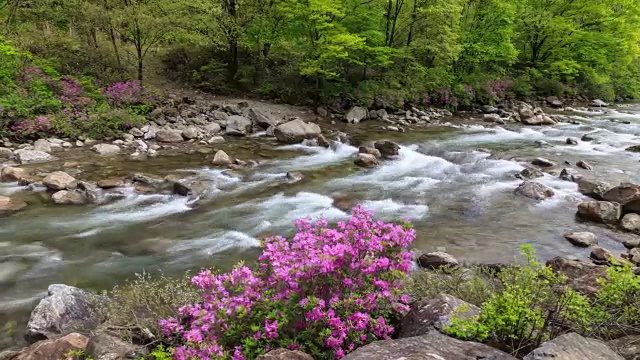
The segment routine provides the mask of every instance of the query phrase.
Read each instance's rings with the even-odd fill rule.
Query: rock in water
[[[25,164],[43,162],[56,160],[56,158],[51,155],[47,153],[42,151],[28,150],[16,150],[14,152],[20,164]]]
[[[603,200],[611,202],[615,202],[620,204],[623,208],[625,212],[640,212],[640,185],[637,185],[628,183],[624,183],[620,185],[609,190],[603,194]]]
[[[569,168],[565,168],[560,172],[560,177],[562,180],[574,182],[578,182],[582,177],[582,175],[573,169]]]
[[[599,99],[595,99],[591,101],[591,106],[596,107],[605,107],[609,106],[609,104]]]
[[[619,204],[605,201],[587,201],[578,205],[578,216],[586,220],[607,224],[617,224],[617,223],[621,216],[621,208]]]
[[[558,337],[550,341],[545,342],[538,348],[534,350],[523,358],[523,360],[624,360],[621,356],[617,354],[602,341],[594,339],[585,338],[575,333],[569,333]]]
[[[556,123],[554,120],[547,116],[543,114],[539,114],[532,117],[524,118],[522,118],[521,122],[526,125],[555,125]]]
[[[542,184],[535,182],[529,181],[525,181],[516,188],[515,193],[532,199],[539,200],[543,200],[550,197],[554,196],[555,192],[550,188]]]
[[[369,154],[374,156],[377,158],[382,158],[382,153],[378,150],[379,149],[362,146],[360,148],[359,146],[358,152],[364,154]]]
[[[640,215],[634,213],[630,213],[625,215],[624,216],[620,222],[620,227],[625,230],[627,231],[634,232],[640,232]]]
[[[349,110],[345,116],[345,120],[349,123],[356,124],[365,119],[368,115],[368,114],[367,110],[361,107],[357,106],[355,106]]]
[[[62,190],[53,194],[51,197],[52,202],[59,205],[82,205],[87,203],[87,200],[83,194],[75,190]]]
[[[218,150],[220,151],[217,151],[211,163],[212,165],[221,166],[225,166],[233,163],[233,162],[227,153],[222,150]]]
[[[536,178],[539,178],[544,176],[543,172],[535,168],[525,168],[519,173],[515,175],[515,177],[524,180],[528,180]]]
[[[48,153],[52,152],[51,145],[46,139],[40,139],[34,142],[34,149],[35,151],[39,151]]]
[[[45,177],[42,181],[43,185],[50,189],[55,191],[62,190],[66,189],[76,181],[76,179],[68,174],[61,171],[57,171],[52,173]]]
[[[574,138],[567,138],[566,140],[566,144],[569,145],[576,145],[578,144],[578,140]]]
[[[428,269],[438,269],[444,267],[450,267],[454,268],[459,266],[459,262],[456,258],[449,254],[444,252],[434,252],[430,253],[419,255],[418,264],[422,267]]]
[[[595,263],[599,265],[606,265],[610,264],[613,259],[615,259],[615,257],[610,251],[598,246],[597,246],[592,249],[592,250],[590,254],[590,257],[594,262]]]
[[[574,232],[570,233],[566,233],[563,235],[565,239],[572,243],[573,245],[581,247],[587,247],[598,244],[597,237],[593,233],[587,232]]]
[[[97,296],[77,288],[61,284],[53,284],[48,287],[48,295],[43,299],[40,302],[32,312],[28,323],[25,335],[25,340],[30,343],[42,340],[56,338],[70,333],[74,330],[84,329],[85,330],[94,330],[97,324],[94,311],[100,300]]]
[[[505,360],[516,360],[516,358],[506,353],[483,344],[455,339],[442,334],[434,330],[424,335],[399,339],[375,341],[357,349],[343,358],[343,360],[398,360],[403,359],[410,360],[474,360],[478,359]]]
[[[257,125],[261,128],[265,130],[271,126],[277,126],[280,122],[274,118],[271,113],[254,108],[249,109],[249,118]],[[319,115],[326,118],[325,114],[325,116]]]
[[[597,200],[603,200],[603,196],[608,190],[612,188],[610,184],[600,181],[596,181],[588,180],[583,178],[578,181],[578,191],[584,195],[591,197]]]
[[[251,133],[252,127],[253,124],[251,120],[243,116],[233,115],[228,118],[225,132],[227,135],[238,136],[245,136]]]
[[[450,325],[452,317],[465,318],[476,316],[480,314],[480,309],[476,306],[455,297],[444,294],[440,294],[434,298],[420,301],[412,305],[410,312],[402,319],[398,338],[404,338],[428,334],[433,329],[441,330],[446,326]]]
[[[183,131],[170,129],[171,130],[163,129],[155,132],[155,139],[160,142],[167,143],[174,143],[183,142],[182,132]]]
[[[298,172],[287,172],[286,175],[287,180],[291,183],[295,183],[300,181],[304,179],[304,175],[302,173]]]
[[[534,165],[544,167],[552,167],[556,165],[554,162],[544,158],[537,158],[530,162]]]
[[[314,123],[307,123],[300,119],[296,119],[294,120],[280,125],[275,128],[274,133],[278,141],[285,143],[292,144],[298,143],[305,139],[314,138],[318,137],[320,135],[321,131],[320,127]]]
[[[600,288],[597,280],[606,277],[606,266],[600,266],[581,260],[572,260],[561,257],[557,257],[548,261],[546,265],[550,266],[554,271],[567,277],[567,284],[572,288],[579,292],[588,296],[594,295]]]
[[[198,136],[198,129],[194,126],[190,126],[182,132],[182,136],[186,139],[188,140],[192,139],[196,139]]]
[[[3,147],[0,147],[0,159],[8,159],[12,157],[13,156],[13,152],[11,149]]]
[[[20,179],[29,175],[29,171],[23,168],[6,166],[8,167],[0,167],[0,182],[15,182],[20,180]]]
[[[379,162],[376,156],[370,154],[364,153],[358,153],[355,158],[354,162],[357,166],[370,168],[379,165]]]
[[[93,146],[92,145],[91,150],[101,155],[113,155],[118,154],[121,150],[119,146],[111,144],[97,144]]]
[[[400,146],[394,142],[388,141],[384,140],[386,141],[378,141],[374,143],[374,147],[378,150],[379,150],[382,156],[386,158],[392,158],[399,155]]]
[[[14,199],[4,196],[0,196],[0,217],[5,216],[10,214],[21,210],[28,205],[23,201]]]
[[[575,165],[583,169],[588,170],[593,170],[593,167],[588,163],[582,160],[578,161]]]

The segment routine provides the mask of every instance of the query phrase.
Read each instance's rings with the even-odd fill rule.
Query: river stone
[[[316,112],[320,117],[325,118],[329,117],[329,113],[327,109],[323,107],[317,107],[316,110]]]
[[[374,156],[377,158],[381,158],[382,156],[381,152],[378,149],[369,147],[361,146],[358,151],[363,154],[369,154]]]
[[[134,127],[135,128],[133,128],[129,130],[129,134],[137,138],[139,137],[143,137],[144,136],[144,132],[143,131],[139,129]]]
[[[609,106],[609,104],[605,102],[600,99],[595,99],[591,101],[591,106],[596,107],[605,107]]]
[[[22,149],[14,151],[14,152],[20,164],[25,164],[43,162],[57,160],[54,156],[42,151],[30,150],[26,150]]]
[[[229,114],[236,115],[241,115],[242,113],[241,109],[240,109],[239,105],[235,104],[226,104],[224,105],[223,105],[222,109]]]
[[[125,185],[123,180],[118,178],[112,178],[110,179],[106,179],[100,180],[97,182],[97,186],[103,189],[109,189],[122,187]]]
[[[625,215],[624,215],[621,221],[620,222],[620,228],[621,228],[627,231],[634,232],[640,232],[640,215],[633,213],[629,213]]]
[[[298,350],[292,350],[281,348],[279,349],[273,350],[265,354],[258,356],[255,360],[315,360],[312,356]]]
[[[356,202],[353,198],[346,194],[338,193],[334,193],[332,196],[332,206],[345,212],[350,212],[352,208],[356,206]]]
[[[238,136],[245,136],[251,133],[252,125],[252,121],[246,117],[237,115],[233,115],[228,118],[227,123],[226,129],[225,131],[227,135]]]
[[[62,190],[53,194],[51,197],[52,202],[59,205],[79,205],[86,204],[87,200],[84,195],[80,192],[75,190]]]
[[[480,309],[476,306],[468,303],[462,300],[447,294],[441,294],[433,298],[425,300],[423,300],[413,304],[408,314],[402,319],[398,338],[404,338],[423,335],[434,329],[441,330],[451,324],[452,317],[466,319],[480,314]]]
[[[27,205],[24,201],[10,198],[5,196],[0,196],[0,217],[5,216],[10,214],[21,210],[27,206]]]
[[[566,144],[569,145],[578,145],[578,140],[574,138],[573,138],[570,137],[566,139]]]
[[[546,115],[542,114],[538,114],[540,115],[534,115],[533,117],[521,118],[521,122],[526,125],[555,125],[556,123],[555,121]]]
[[[30,343],[46,339],[56,338],[70,333],[75,330],[93,330],[97,326],[94,310],[99,303],[99,298],[92,294],[81,289],[61,284],[53,284],[48,286],[48,293],[46,297],[42,299],[31,313],[27,326],[25,336],[25,340]]]
[[[29,171],[23,168],[15,167],[0,167],[0,182],[14,182],[18,181],[22,178],[29,175]]]
[[[537,166],[544,167],[552,167],[556,165],[554,162],[544,158],[537,158],[531,161],[532,164]]]
[[[589,142],[591,141],[595,141],[596,139],[595,137],[589,134],[585,134],[581,137],[581,141]]]
[[[593,170],[593,166],[588,163],[582,160],[579,160],[576,164],[577,167],[587,170]]]
[[[621,356],[617,354],[603,342],[595,339],[585,338],[575,333],[568,333],[560,336],[550,341],[545,342],[538,348],[534,350],[523,358],[523,360],[624,360]]]
[[[155,132],[155,139],[160,142],[167,143],[178,143],[183,141],[182,132],[183,131],[170,129],[169,130],[165,129],[162,129]],[[145,135],[144,139],[147,140],[147,135]]]
[[[543,184],[531,181],[524,181],[515,189],[515,193],[522,196],[537,200],[543,200],[550,197],[554,196],[555,192],[550,188]]]
[[[374,167],[379,165],[379,162],[376,156],[366,153],[358,153],[354,161],[355,165],[368,168]]]
[[[504,119],[503,121],[500,117],[500,115],[492,113],[488,113],[483,115],[483,120],[484,122],[497,123],[504,123]]]
[[[101,331],[90,337],[88,342],[85,353],[89,357],[95,360],[114,360],[132,358],[131,355],[141,350],[140,348],[130,343],[126,343],[117,337],[102,331]]]
[[[317,136],[318,145],[322,147],[329,148],[331,145],[329,141],[324,137],[325,136],[321,134]]]
[[[591,197],[597,200],[603,200],[603,196],[612,186],[606,182],[589,180],[582,178],[578,182],[578,191],[583,195]]]
[[[390,117],[385,109],[380,109],[378,110],[377,111],[377,117],[383,120],[386,120]]]
[[[207,140],[207,144],[215,144],[224,143],[225,141],[224,137],[220,136],[214,136]]]
[[[622,214],[620,204],[604,201],[587,201],[578,205],[578,216],[586,220],[607,224],[617,224]]]
[[[574,259],[569,259],[561,257],[557,257],[548,261],[546,265],[550,266],[555,272],[567,277],[567,284],[572,288],[588,296],[592,296],[601,288],[597,280],[606,277],[607,267],[593,264],[585,261]]]
[[[368,112],[365,108],[357,106],[355,106],[349,110],[345,116],[345,120],[349,123],[356,124],[363,120],[368,116]]]
[[[634,146],[630,146],[625,149],[626,151],[633,152],[640,152],[640,145],[632,145]]]
[[[307,138],[315,138],[320,135],[321,131],[320,127],[314,123],[307,123],[300,119],[296,119],[278,126],[274,129],[274,134],[278,141],[291,144],[298,143]]]
[[[623,241],[623,245],[628,249],[632,249],[640,247],[640,238],[633,238],[635,239],[631,239],[625,240]]]
[[[536,178],[544,177],[544,173],[538,169],[534,168],[526,168],[522,170],[522,171],[515,175],[515,177],[524,180],[528,180]]]
[[[286,175],[287,180],[291,183],[299,182],[300,181],[304,179],[304,175],[302,173],[298,172],[287,172]]]
[[[580,247],[588,247],[593,245],[597,245],[598,243],[597,237],[593,233],[587,232],[574,232],[570,233],[566,233],[562,236],[574,245]]]
[[[525,120],[530,118],[534,116],[534,108],[529,104],[525,103],[521,103],[518,108],[518,113],[520,116],[521,120]]]
[[[516,358],[508,354],[484,344],[460,340],[444,335],[437,331],[433,330],[424,335],[398,339],[375,341],[357,349],[353,352],[345,356],[342,360],[399,360],[403,359],[410,360],[469,360],[473,359],[500,360],[516,360]]]
[[[254,108],[251,108],[249,111],[248,116],[256,125],[265,130],[271,126],[277,126],[280,122],[274,118],[272,114],[269,112]],[[325,116],[320,115],[324,118]]]
[[[385,141],[377,141],[374,143],[374,147],[379,150],[382,156],[386,158],[392,158],[399,155],[400,146],[397,144],[393,142],[384,140]]]
[[[607,345],[626,360],[640,360],[640,335],[630,335],[615,339],[607,342]]]
[[[594,261],[595,264],[600,265],[606,265],[611,263],[612,259],[615,259],[615,256],[608,250],[598,246],[594,246],[590,254],[590,258]]]
[[[41,341],[21,350],[10,358],[12,360],[57,360],[69,358],[67,354],[73,351],[79,352],[83,352],[87,347],[89,340],[86,336],[76,333],[70,333],[65,336],[60,338]]]
[[[64,172],[60,171],[56,171],[46,176],[42,181],[43,185],[49,189],[54,191],[67,189],[72,184],[77,180],[68,174]]]
[[[632,248],[634,249],[630,249],[628,253],[626,254],[626,258],[633,263],[637,265],[640,264],[640,249],[636,248]]]
[[[192,139],[196,139],[198,136],[198,129],[194,126],[190,126],[182,132],[182,136],[186,139],[188,140]]]
[[[619,203],[623,208],[625,212],[640,212],[640,185],[637,185],[628,183],[624,183],[620,185],[609,190],[603,194],[603,200],[613,202]]]
[[[13,156],[13,152],[11,149],[4,147],[0,147],[0,159],[8,159],[12,157]]]
[[[438,269],[444,267],[458,267],[459,263],[457,259],[451,255],[447,253],[438,251],[440,252],[435,252],[423,254],[418,257],[418,263],[422,268],[431,269]]]
[[[227,153],[222,150],[220,150],[215,153],[213,160],[211,162],[212,165],[219,166],[224,166],[232,164],[233,162]]]
[[[34,142],[34,150],[37,151],[49,153],[52,151],[51,146],[51,144],[45,139],[39,139]]]
[[[209,123],[204,126],[204,131],[211,135],[214,134],[221,132],[221,127],[219,124],[215,123]]]
[[[563,168],[561,172],[559,178],[566,181],[577,182],[582,178],[582,175],[573,169],[569,168]]]

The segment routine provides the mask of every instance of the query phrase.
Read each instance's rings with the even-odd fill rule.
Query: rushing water
[[[257,153],[266,160],[249,173],[226,172],[207,167],[204,155],[161,158],[140,162],[116,162],[101,164],[103,173],[125,175],[139,168],[171,170],[206,181],[209,186],[208,194],[197,201],[174,195],[141,195],[128,188],[118,199],[99,206],[69,207],[30,205],[25,211],[0,220],[0,322],[12,320],[21,326],[36,300],[44,294],[49,283],[61,283],[97,289],[105,289],[141,270],[177,272],[194,267],[213,265],[225,267],[240,259],[255,257],[261,236],[278,233],[289,234],[294,220],[301,217],[324,217],[331,220],[343,219],[349,215],[332,206],[332,193],[339,192],[359,200],[379,217],[387,220],[412,219],[419,235],[414,247],[423,251],[444,250],[465,261],[498,262],[511,260],[521,244],[533,244],[542,258],[560,255],[587,256],[589,251],[574,247],[562,238],[562,233],[571,230],[587,230],[598,234],[601,245],[615,252],[623,251],[620,241],[625,235],[574,220],[576,205],[586,198],[577,192],[577,185],[549,174],[537,180],[553,188],[557,194],[550,199],[536,202],[513,194],[520,181],[514,177],[533,157],[544,157],[557,162],[561,168],[564,162],[586,161],[594,166],[595,171],[580,171],[585,175],[615,184],[623,181],[640,182],[639,164],[640,154],[623,151],[626,146],[640,144],[640,106],[628,106],[599,113],[573,113],[567,116],[580,124],[565,123],[552,127],[494,127],[472,126],[397,134],[376,131],[379,125],[364,125],[358,137],[365,140],[391,136],[402,145],[399,159],[385,162],[377,168],[369,170],[358,169],[351,163],[357,148],[345,143],[331,149],[295,145]],[[25,193],[15,184],[0,184],[0,195],[23,196],[30,203],[39,203],[45,189]],[[564,144],[567,137],[579,138],[588,132],[598,140],[572,146]],[[287,171],[303,171],[306,179],[293,185],[285,181]],[[494,155],[476,149],[490,148]]]

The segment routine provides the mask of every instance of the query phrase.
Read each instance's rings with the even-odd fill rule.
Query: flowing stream
[[[163,168],[203,179],[209,184],[208,193],[196,202],[181,196],[155,194],[141,195],[128,188],[120,198],[101,206],[64,207],[47,205],[30,206],[24,211],[0,220],[0,338],[5,338],[3,331],[20,334],[30,311],[52,282],[100,290],[106,289],[142,270],[175,273],[201,266],[229,266],[238,260],[256,257],[260,237],[272,234],[291,234],[294,219],[308,216],[339,220],[349,215],[332,205],[332,193],[340,192],[360,201],[378,217],[389,220],[411,219],[419,232],[414,247],[424,252],[444,250],[464,261],[483,262],[507,262],[516,255],[521,244],[532,244],[543,260],[560,254],[586,258],[590,250],[576,248],[562,238],[563,231],[585,230],[597,233],[601,246],[622,253],[621,239],[628,236],[590,224],[577,222],[575,216],[576,205],[587,198],[577,191],[577,185],[549,174],[537,180],[554,189],[556,196],[544,201],[535,201],[514,195],[513,191],[521,181],[514,177],[533,157],[543,157],[558,163],[558,170],[581,159],[593,165],[594,171],[579,170],[583,175],[616,185],[621,181],[640,182],[640,154],[625,151],[626,146],[640,144],[640,105],[628,105],[604,111],[564,114],[580,124],[563,123],[552,127],[524,127],[513,125],[494,127],[474,125],[393,134],[379,130],[380,125],[362,125],[362,139],[390,137],[401,144],[400,158],[370,170],[355,168],[352,159],[358,148],[345,143],[333,149],[297,145],[269,149],[268,160],[244,175],[203,166],[206,156],[198,154],[151,159],[146,162],[112,163],[105,167],[114,174]],[[0,195],[22,196],[32,200],[43,194],[43,188],[24,196],[17,184],[0,184]],[[566,137],[580,138],[588,132],[597,140],[567,146]],[[297,170],[305,175],[304,180],[294,184],[287,183],[285,173]],[[493,155],[476,149],[489,148]]]

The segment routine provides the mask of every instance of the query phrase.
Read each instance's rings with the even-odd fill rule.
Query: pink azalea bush
[[[156,103],[157,99],[151,90],[143,86],[140,81],[132,81],[128,82],[119,82],[103,89],[102,93],[106,98],[110,105],[120,107],[134,105],[150,105]]]
[[[389,338],[394,333],[392,304],[399,310],[407,310],[408,296],[400,292],[401,282],[411,268],[412,257],[407,248],[415,239],[415,231],[408,222],[403,225],[375,221],[370,213],[357,206],[351,218],[331,228],[325,220],[311,222],[308,218],[296,221],[298,231],[291,240],[277,236],[266,239],[256,268],[252,269],[240,263],[229,272],[218,274],[206,269],[193,278],[191,283],[203,290],[202,302],[181,307],[176,318],[162,320],[160,324],[165,334],[176,347],[174,354],[175,359],[252,359],[274,348],[300,349],[311,354],[317,359],[339,359],[358,347],[376,340]]]

